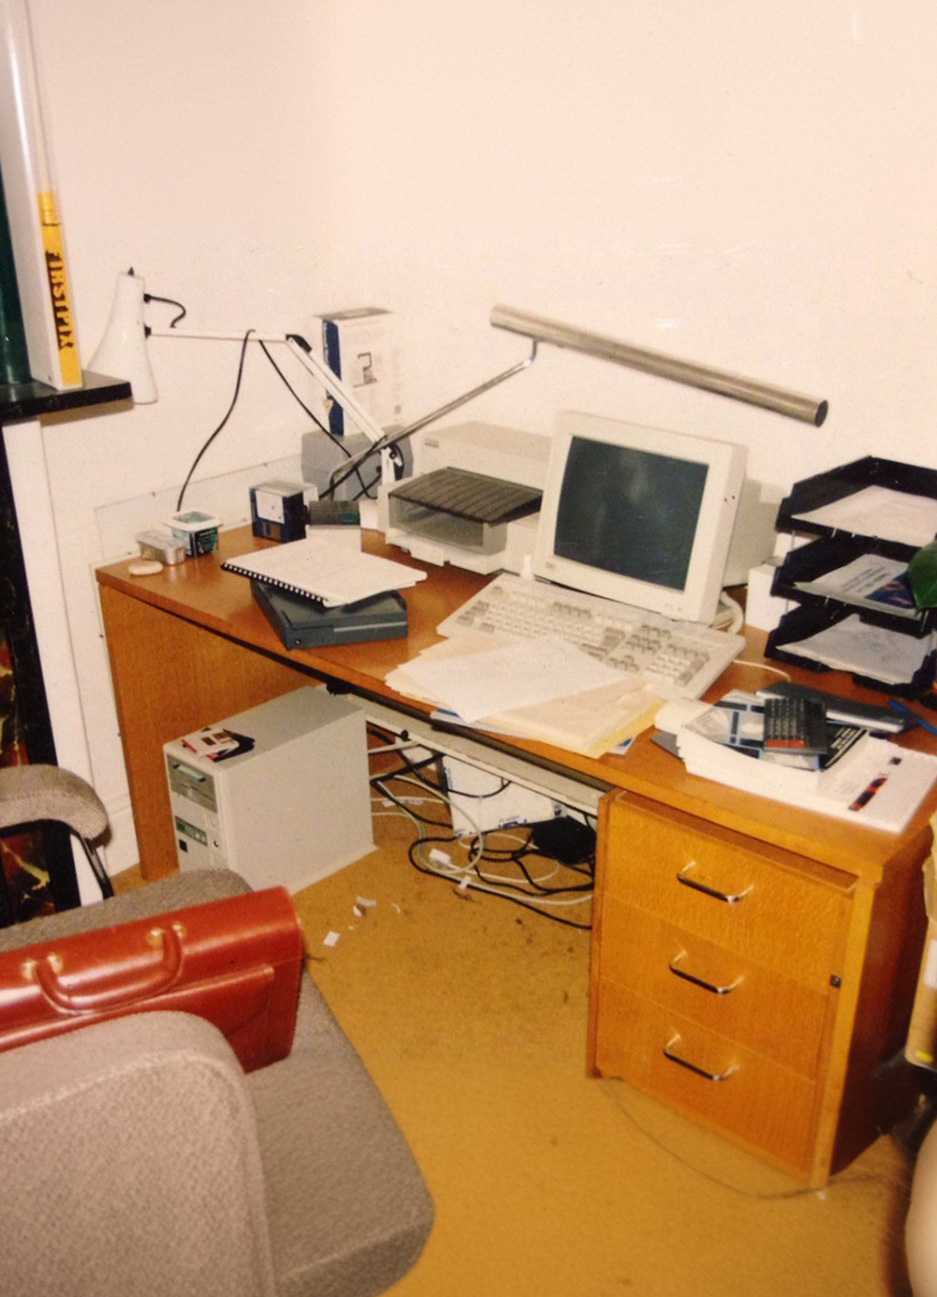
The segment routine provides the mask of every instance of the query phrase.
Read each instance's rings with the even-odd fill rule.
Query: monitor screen
[[[641,608],[692,621],[710,621],[715,613],[744,473],[745,450],[726,443],[579,414],[561,414],[551,450],[538,533],[534,572],[551,580]]]

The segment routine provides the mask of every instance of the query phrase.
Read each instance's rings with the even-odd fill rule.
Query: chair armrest
[[[295,1042],[290,1056],[245,1078],[258,1116],[258,1131],[270,1202],[269,1224],[280,1290],[295,1297],[326,1293],[334,1297],[383,1292],[397,1282],[415,1263],[432,1231],[434,1205],[406,1139],[360,1057],[342,1030],[311,978],[303,975]]]
[[[202,1019],[179,1013],[152,1012],[117,1019],[0,1055],[0,1216],[6,1228],[0,1254],[0,1291],[57,1295],[94,1293],[96,1297],[176,1297],[197,1292],[203,1297],[266,1297],[275,1291],[254,1109],[239,1065],[220,1032]]]
[[[91,786],[79,776],[63,768],[44,764],[8,766],[0,770],[0,829],[43,820],[62,821],[83,838],[93,840],[101,836],[107,827],[108,819],[105,807]]]

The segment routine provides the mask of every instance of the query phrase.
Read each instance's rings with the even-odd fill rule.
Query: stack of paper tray
[[[934,650],[937,611],[917,608],[905,573],[911,556],[937,535],[937,471],[874,457],[868,457],[798,482],[779,508],[777,529],[818,538],[791,551],[774,577],[772,594],[798,603],[769,636],[766,655],[816,670],[836,668],[851,670],[858,683],[909,697],[919,696],[933,684],[937,654]],[[803,648],[816,634],[858,628],[877,649],[868,666],[860,653],[857,660],[818,660]],[[890,636],[916,639],[914,646],[899,638],[891,639],[899,677],[884,668]]]

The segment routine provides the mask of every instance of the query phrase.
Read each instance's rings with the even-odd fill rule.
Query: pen
[[[922,728],[933,735],[937,735],[937,728],[933,725],[919,716],[913,711],[897,701],[893,699],[889,701],[889,707],[905,717],[913,724]]]
[[[850,811],[857,812],[863,808],[886,782],[886,776],[879,776],[873,780],[866,788],[849,806]]]

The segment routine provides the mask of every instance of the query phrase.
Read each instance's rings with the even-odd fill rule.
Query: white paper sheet
[[[795,519],[813,522],[852,534],[889,540],[920,548],[934,540],[937,535],[937,500],[877,486],[870,486],[821,508],[797,515]]]
[[[314,598],[330,607],[352,603],[390,591],[408,588],[427,578],[425,572],[387,559],[358,551],[330,537],[311,535],[303,539],[248,553],[222,562],[222,567],[242,575],[268,581],[284,589]]]
[[[812,658],[839,669],[853,671],[884,683],[901,684],[910,681],[933,646],[933,638],[929,636],[920,639],[862,622],[856,614],[802,641],[785,643],[784,650],[806,657]]]
[[[407,677],[416,684],[421,696],[429,695],[454,711],[466,722],[473,723],[485,717],[623,681],[625,677],[557,637],[544,637],[501,646],[487,652],[450,657],[421,657],[407,664]]]

